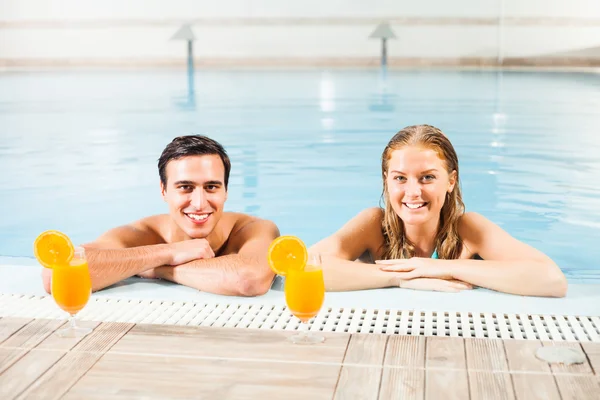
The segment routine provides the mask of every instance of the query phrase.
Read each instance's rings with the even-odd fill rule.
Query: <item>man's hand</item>
[[[169,265],[174,266],[180,265],[198,259],[203,259],[214,258],[214,252],[206,239],[193,239],[191,240],[186,240],[179,242],[171,243],[170,246],[172,257],[171,261]],[[135,275],[141,278],[150,279],[159,279],[154,268],[152,268]]]
[[[48,268],[42,267],[42,280],[44,289],[49,295],[51,292],[51,284],[52,270]]]
[[[186,240],[170,244],[172,256],[172,259],[169,265],[177,266],[198,259],[203,259],[214,258],[215,256],[214,252],[206,239],[193,239],[191,240]]]
[[[159,279],[157,275],[156,276],[155,268],[152,268],[136,275],[138,277],[146,279]]]

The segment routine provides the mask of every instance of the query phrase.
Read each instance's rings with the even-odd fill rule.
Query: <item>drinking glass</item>
[[[287,307],[294,316],[300,319],[301,323],[300,332],[289,339],[294,343],[299,344],[309,344],[322,343],[325,339],[322,335],[312,334],[309,330],[309,320],[316,316],[320,310],[324,302],[325,288],[321,263],[321,258],[319,254],[314,254],[309,256],[308,263],[303,270],[291,270],[287,273],[284,290]]]
[[[59,307],[70,315],[69,320],[69,327],[57,331],[57,335],[63,337],[83,337],[92,331],[93,329],[77,326],[75,316],[87,303],[91,295],[91,280],[84,247],[75,247],[74,256],[68,265],[54,265],[52,269],[51,290],[52,296]]]

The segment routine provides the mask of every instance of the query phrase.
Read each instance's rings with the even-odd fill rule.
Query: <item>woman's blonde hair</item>
[[[403,222],[393,209],[390,203],[386,178],[390,160],[393,151],[411,145],[434,150],[445,163],[449,174],[456,170],[456,182],[453,190],[447,194],[440,213],[439,226],[435,241],[436,251],[440,259],[455,259],[460,256],[463,244],[458,234],[458,221],[465,209],[460,188],[458,158],[454,148],[449,140],[439,129],[429,125],[417,125],[406,127],[393,136],[384,150],[382,156],[382,169],[383,187],[382,198],[385,204],[382,230],[384,238],[382,259],[392,259],[409,258],[415,256],[415,246],[406,237]]]

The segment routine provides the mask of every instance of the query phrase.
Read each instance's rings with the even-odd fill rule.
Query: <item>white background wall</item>
[[[600,0],[422,0],[418,2],[391,0],[307,0],[294,2],[277,0],[129,0],[66,0],[62,1],[32,0],[0,0],[0,65],[95,64],[180,64],[185,54],[184,43],[168,41],[182,23],[192,22],[197,39],[194,49],[199,63],[212,64],[234,63],[245,64],[327,63],[344,64],[376,63],[379,52],[379,42],[366,39],[380,20],[389,20],[399,39],[389,43],[389,52],[392,62],[419,62],[467,59],[525,58],[585,50],[582,55],[600,60]]]

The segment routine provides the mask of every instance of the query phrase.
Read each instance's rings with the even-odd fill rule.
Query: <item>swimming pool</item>
[[[251,213],[275,221],[283,233],[300,235],[309,245],[334,231],[361,209],[378,204],[381,190],[379,157],[390,136],[406,125],[425,123],[436,125],[449,135],[459,154],[463,192],[468,210],[480,212],[522,240],[549,254],[561,267],[572,283],[600,283],[600,247],[597,243],[600,220],[600,136],[600,74],[575,73],[392,71],[383,76],[378,70],[286,71],[197,71],[192,91],[183,71],[0,73],[0,202],[0,255],[31,257],[31,244],[36,235],[47,228],[65,231],[76,243],[90,241],[108,228],[148,215],[167,211],[160,197],[156,161],[162,149],[174,136],[192,133],[206,134],[222,142],[230,153],[233,165],[227,210]]]

